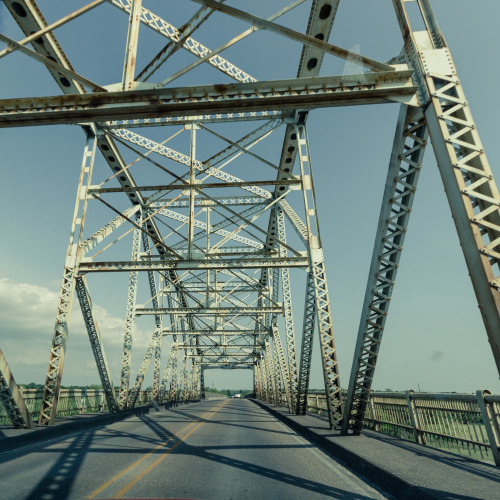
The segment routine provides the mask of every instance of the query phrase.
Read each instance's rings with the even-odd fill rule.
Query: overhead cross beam
[[[213,85],[184,88],[92,94],[85,94],[0,100],[0,128],[9,127],[88,122],[105,122],[124,119],[153,118],[183,115],[197,117],[202,120],[202,114],[225,113],[235,113],[245,111],[313,109],[335,106],[384,103],[391,101],[411,102],[416,90],[411,78],[412,72],[407,70],[332,77],[323,77],[236,84]]]
[[[227,5],[221,3],[214,0],[191,0],[204,5],[250,23],[260,29],[265,29],[299,42],[319,49],[344,59],[353,58],[367,68],[376,71],[389,71],[394,70],[389,65],[355,53],[337,46],[333,45],[322,40],[275,23]]]

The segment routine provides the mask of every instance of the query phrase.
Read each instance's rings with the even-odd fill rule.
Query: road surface
[[[132,418],[96,429],[87,430],[59,440],[27,447],[21,450],[0,455],[0,496],[6,500],[31,499],[178,498],[201,499],[306,499],[333,498],[356,499],[388,498],[252,402],[243,398],[209,401],[181,406],[168,410]]]

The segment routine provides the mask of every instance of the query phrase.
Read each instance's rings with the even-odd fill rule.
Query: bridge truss
[[[61,90],[61,95],[0,100],[0,128],[72,123],[81,127],[86,137],[39,423],[54,423],[61,383],[72,303],[76,292],[110,411],[118,411],[133,407],[147,370],[152,364],[154,396],[159,400],[204,396],[204,371],[212,368],[253,369],[257,396],[305,414],[314,334],[317,327],[330,424],[347,432],[360,432],[428,136],[430,136],[495,360],[500,371],[500,198],[452,59],[427,0],[392,0],[403,36],[403,51],[388,62],[377,61],[329,43],[339,0],[300,0],[275,6],[277,11],[252,14],[237,7],[244,2],[193,0],[172,4],[134,0],[96,0],[49,24],[34,0],[3,1],[25,37],[17,41],[0,33],[3,58],[16,51],[44,66]],[[396,102],[401,103],[347,396],[343,410],[333,326],[307,130],[308,113],[319,108]],[[93,17],[96,13],[124,26],[126,49],[120,82],[106,85],[80,74],[56,37],[57,30]],[[121,274],[128,278],[121,372],[116,391],[92,303],[92,286],[109,286]],[[258,78],[245,71],[252,39],[268,32],[290,44],[290,52],[302,46],[296,77],[281,79]],[[131,374],[135,324],[147,322],[151,337],[137,374]],[[363,72],[336,76],[319,76],[325,56],[354,61]],[[287,16],[305,5],[310,9],[305,31],[286,26]],[[413,31],[407,9],[409,3],[417,5],[426,30]],[[302,331],[297,333],[292,306],[304,308]],[[178,56],[186,51],[192,56],[190,65]],[[202,43],[205,38],[220,45],[209,48]],[[20,394],[13,390],[7,395],[13,402]]]

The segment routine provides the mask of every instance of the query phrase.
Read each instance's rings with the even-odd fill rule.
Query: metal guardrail
[[[364,421],[364,427],[386,434],[413,441],[420,444],[459,453],[465,453],[475,459],[490,461],[500,466],[500,395],[493,395],[488,391],[477,391],[476,395],[432,393],[416,393],[412,390],[403,392],[372,392]],[[89,389],[62,389],[60,394],[57,417],[102,411],[107,409],[104,391]],[[22,393],[28,410],[34,421],[38,421],[43,395],[43,389],[24,389]],[[328,410],[324,393],[308,393],[307,411],[326,416]],[[151,402],[152,390],[140,390],[136,405]],[[2,405],[0,405],[0,425],[10,425],[10,421]]]
[[[91,389],[61,389],[57,411],[57,417],[68,416],[107,410],[107,406],[104,391]],[[26,406],[34,421],[38,421],[43,397],[43,389],[23,389],[22,393]],[[141,390],[136,401],[136,406],[151,402],[151,390]],[[2,405],[0,405],[0,425],[11,425],[11,422]]]
[[[488,391],[477,391],[476,395],[416,393],[412,390],[403,392],[372,392],[363,425],[370,429],[428,446],[462,454],[464,453],[475,459],[493,462],[500,467],[500,395],[493,395]],[[325,394],[308,394],[308,412],[324,415],[328,414]]]

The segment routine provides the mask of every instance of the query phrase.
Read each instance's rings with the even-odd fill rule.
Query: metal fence
[[[468,455],[472,458],[492,462],[500,466],[500,395],[493,395],[488,391],[479,391],[474,395],[461,394],[421,393],[407,392],[372,392],[363,425],[370,429],[428,446]],[[62,389],[59,398],[57,417],[108,410],[103,391],[90,389]],[[27,407],[34,421],[38,420],[44,390],[24,389],[23,396]],[[309,393],[307,404],[309,412],[327,416],[327,405],[324,393]],[[152,390],[141,390],[135,404],[139,406],[151,401]],[[0,404],[0,425],[10,425],[10,421],[3,408]]]
[[[461,454],[465,454],[475,459],[493,462],[500,467],[500,395],[493,395],[488,391],[477,391],[476,395],[416,393],[412,391],[372,393],[364,420],[364,427],[429,446]],[[308,399],[308,411],[326,416],[327,408],[325,394],[309,394]]]
[[[57,417],[67,416],[102,411],[108,409],[104,395],[104,391],[91,389],[61,389],[58,401],[57,413]],[[27,408],[31,415],[34,422],[38,421],[43,397],[43,389],[24,389],[22,392]],[[136,401],[136,406],[151,402],[151,390],[141,390]],[[10,420],[5,411],[4,407],[0,404],[0,425],[11,425]]]

